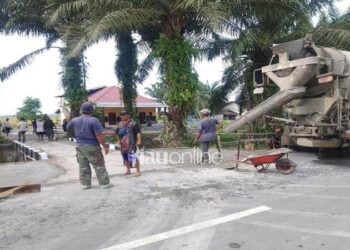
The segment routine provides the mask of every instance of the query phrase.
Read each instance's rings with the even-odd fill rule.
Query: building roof
[[[229,103],[222,108],[222,113],[225,114],[229,115],[229,114],[233,115],[234,114],[238,115],[239,113],[239,106],[238,104],[234,102],[231,102]]]
[[[86,91],[88,96],[89,96],[104,88],[106,88],[106,86],[102,86],[94,88],[90,89],[87,89]],[[63,93],[62,95],[56,96],[54,97],[58,98],[62,98],[64,97]]]
[[[120,93],[121,91],[119,87],[115,86],[111,86],[109,87],[105,87],[93,93],[88,95],[88,100],[97,104],[97,106],[102,107],[124,107]],[[138,95],[136,99],[136,107],[167,107],[165,104],[159,103],[152,99],[139,95]]]

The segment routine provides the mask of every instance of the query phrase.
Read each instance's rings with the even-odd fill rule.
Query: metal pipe
[[[257,118],[270,112],[279,107],[281,107],[291,101],[300,97],[305,93],[306,89],[305,87],[290,88],[292,89],[283,90],[277,93],[251,110],[247,112],[247,113],[231,123],[223,130],[226,132],[233,132],[237,130],[244,125],[253,121]]]

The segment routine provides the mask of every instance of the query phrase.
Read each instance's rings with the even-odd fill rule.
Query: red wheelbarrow
[[[264,172],[269,168],[271,164],[275,164],[277,171],[282,174],[290,174],[294,172],[297,166],[294,162],[289,159],[288,160],[288,155],[291,151],[290,149],[284,148],[279,148],[281,149],[274,150],[264,153],[256,155],[252,155],[245,157],[241,159],[238,151],[237,158],[237,159],[233,161],[236,162],[236,166],[237,170],[238,168],[239,163],[243,163],[247,164],[252,165],[259,171],[257,172]],[[286,156],[286,158],[282,157]]]

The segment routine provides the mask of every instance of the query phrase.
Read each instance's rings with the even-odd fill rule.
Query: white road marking
[[[102,249],[103,250],[125,250],[132,249],[150,244],[161,241],[171,238],[186,234],[211,227],[221,224],[236,220],[252,215],[270,210],[272,208],[265,206],[262,206],[243,211],[226,216],[219,218],[187,226],[166,232],[149,236],[141,239],[117,245]]]

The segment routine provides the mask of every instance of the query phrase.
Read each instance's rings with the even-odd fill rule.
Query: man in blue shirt
[[[101,188],[106,188],[110,187],[108,173],[105,166],[104,157],[101,150],[100,144],[102,145],[106,155],[109,151],[108,146],[105,141],[105,136],[103,126],[97,118],[91,116],[93,109],[93,105],[88,102],[82,103],[81,109],[82,115],[71,120],[67,126],[67,129],[73,128],[75,133],[77,146],[76,148],[77,154],[77,161],[79,165],[80,181],[83,189],[87,189],[91,187],[91,171],[90,164],[94,167],[98,182]]]

